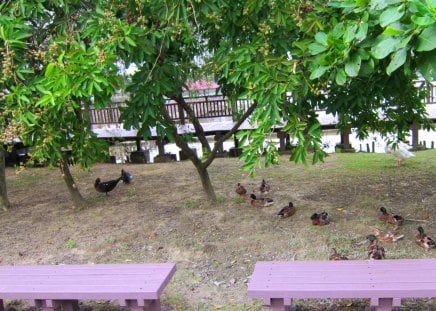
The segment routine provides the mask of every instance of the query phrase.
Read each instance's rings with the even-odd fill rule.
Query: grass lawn
[[[19,172],[12,168],[6,169],[9,197],[14,206],[10,211],[0,213],[0,264],[61,264],[159,262],[176,262],[179,270],[164,292],[163,303],[169,310],[262,310],[261,302],[249,300],[246,294],[247,282],[257,260],[328,260],[329,250],[333,247],[351,259],[367,259],[365,237],[376,229],[391,230],[392,226],[383,223],[378,219],[380,206],[405,217],[405,223],[398,229],[406,236],[396,244],[385,244],[387,258],[436,258],[436,249],[426,252],[413,242],[417,227],[422,225],[430,236],[436,237],[436,150],[416,151],[416,157],[406,161],[402,167],[395,167],[396,160],[392,155],[368,153],[332,154],[322,163],[307,167],[288,162],[288,156],[282,155],[280,166],[257,170],[256,177],[252,178],[238,168],[243,164],[238,159],[230,158],[216,159],[208,170],[220,201],[214,205],[205,199],[195,168],[189,161],[157,164],[126,165],[96,164],[90,172],[85,172],[74,166],[73,172],[81,192],[91,203],[91,207],[81,210],[72,209],[69,196],[58,169],[30,168]],[[242,183],[249,192],[257,190],[263,178],[272,186],[269,195],[276,204],[263,208],[254,208],[235,193],[236,183]],[[320,300],[316,301],[297,301],[299,310],[363,310],[368,301],[347,301]],[[120,184],[107,196],[95,191],[93,184],[97,176],[106,181],[118,177],[122,167],[133,174],[133,184]],[[407,300],[403,310],[436,310],[436,299]],[[313,212],[328,212],[332,220],[329,225],[320,227],[312,226],[309,218]],[[285,219],[278,218],[277,212],[291,200],[297,209],[296,215]],[[105,303],[89,303],[84,307],[95,310],[120,310]],[[26,310],[25,305],[16,305],[16,310]]]

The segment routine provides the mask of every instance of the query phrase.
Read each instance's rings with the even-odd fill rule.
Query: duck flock
[[[404,218],[400,215],[388,212],[385,207],[380,207],[380,212],[379,219],[383,222],[392,225],[393,229],[389,231],[385,231],[375,228],[374,233],[366,236],[366,239],[369,244],[367,248],[368,258],[376,260],[385,259],[385,255],[386,251],[382,244],[389,242],[396,242],[404,238],[404,235],[399,232],[399,229],[404,222]],[[258,190],[259,194],[257,196],[253,191],[250,195],[241,183],[237,184],[235,192],[253,207],[260,208],[270,206],[274,204],[274,200],[267,196],[271,188],[269,184],[263,178]],[[436,247],[436,241],[426,234],[422,226],[418,226],[415,238],[416,244],[422,247],[427,251]],[[328,225],[330,222],[328,213],[324,211],[313,213],[310,218],[311,225],[319,226]],[[289,202],[287,206],[282,207],[276,214],[282,218],[288,218],[295,214],[297,210],[293,202]],[[348,258],[338,253],[335,248],[332,248],[329,255],[329,260],[347,260]]]

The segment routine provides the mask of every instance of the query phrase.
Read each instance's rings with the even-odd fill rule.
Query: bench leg
[[[285,305],[285,300],[281,298],[271,298],[270,302],[271,308],[272,311],[290,311],[290,305]]]
[[[62,311],[79,311],[79,304],[77,300],[60,300],[55,302],[60,306]]]
[[[79,305],[77,300],[36,300],[29,304],[36,307],[40,308],[44,311],[53,311],[57,310],[68,311],[79,311]]]
[[[159,311],[161,310],[161,306],[160,301],[159,299],[155,300],[126,300],[125,306],[126,305],[129,309],[131,311]]]
[[[376,302],[374,299],[371,299],[371,305],[375,307],[372,308],[376,311],[391,311],[393,307],[393,299],[391,298],[378,298]]]

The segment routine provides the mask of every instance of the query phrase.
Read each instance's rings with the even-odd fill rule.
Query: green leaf
[[[316,79],[322,76],[330,67],[328,66],[319,66],[311,73],[310,78],[311,80]]]
[[[432,27],[424,29],[418,37],[417,46],[416,50],[420,52],[425,51],[430,51],[436,48],[436,25],[433,25]]]
[[[400,41],[400,39],[391,37],[387,37],[381,41],[375,46],[372,47],[371,51],[374,57],[378,59],[382,59],[389,55],[391,53],[396,50],[396,46]]]
[[[371,5],[371,10],[382,10],[388,6],[403,2],[403,0],[372,0],[370,1]]]
[[[63,59],[65,55],[65,51],[62,51],[57,60],[58,63],[62,63]]]
[[[396,6],[390,7],[386,10],[380,15],[380,24],[382,27],[386,27],[388,25],[401,19],[404,14],[404,5],[401,5],[397,7]]]
[[[384,35],[391,36],[396,36],[401,35],[405,32],[403,30],[396,28],[392,26],[388,26],[383,32],[382,34]]]
[[[423,26],[428,26],[434,23],[435,21],[435,20],[431,15],[419,16],[413,15],[411,18],[411,19],[416,25]]]
[[[365,60],[365,61],[369,59],[370,58],[370,54],[364,49],[363,48],[359,48],[358,52],[357,50],[357,56],[358,54],[361,59],[361,60]]]
[[[356,55],[355,55],[351,57],[345,65],[345,70],[346,74],[350,77],[355,77],[358,75],[361,65],[361,60],[360,56]]]
[[[136,47],[136,43],[129,37],[126,36],[125,39],[128,44],[134,47]]]
[[[315,43],[310,44],[308,47],[312,55],[316,55],[321,53],[327,50],[327,47],[315,42]]]
[[[409,10],[414,13],[420,13],[417,15],[424,16],[428,14],[432,15],[431,14],[430,7],[428,4],[428,6],[424,5],[421,0],[409,0]],[[434,6],[434,1],[433,3],[433,8]]]
[[[347,26],[344,36],[344,41],[345,43],[349,43],[355,38],[356,28],[357,30],[357,25]]]
[[[433,50],[429,52],[424,52],[420,53],[418,60],[418,68],[420,72],[427,80],[432,81],[436,80],[436,50]]]
[[[335,80],[338,85],[344,85],[346,81],[346,74],[344,70],[345,69],[340,68],[339,70],[338,68],[335,78]]]
[[[340,23],[336,24],[333,30],[333,37],[337,39],[341,38],[343,35],[345,31],[345,29],[343,23]]]
[[[387,74],[389,75],[394,71],[405,63],[407,56],[407,50],[406,48],[402,48],[398,50],[393,54],[391,61],[388,66],[386,70]]]
[[[358,28],[357,33],[355,35],[356,40],[364,40],[366,38],[368,30],[368,23],[361,23]]]
[[[367,77],[374,73],[374,61],[372,58],[367,61],[363,62],[362,61],[361,68],[359,74],[362,76]]]
[[[327,46],[327,41],[328,37],[326,33],[322,32],[318,32],[315,36],[315,41],[324,46]]]
[[[53,95],[50,93],[49,93],[45,95],[36,103],[37,108],[39,106],[45,106],[49,104],[54,102]]]
[[[55,70],[55,65],[53,63],[49,63],[47,66],[45,73],[45,77],[49,78],[53,76],[54,68]]]

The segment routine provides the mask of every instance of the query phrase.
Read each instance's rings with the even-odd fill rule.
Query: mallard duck
[[[310,217],[313,225],[325,225],[329,224],[330,221],[328,217],[328,213],[326,212],[323,212],[319,213],[315,213]]]
[[[273,199],[269,198],[257,198],[255,194],[253,192],[250,196],[251,200],[250,204],[254,207],[264,207],[272,205],[274,203]]]
[[[401,239],[405,237],[404,236],[403,234],[400,234],[396,231],[383,231],[377,228],[374,229],[374,234],[376,237],[378,241],[385,242],[396,242]]]
[[[335,248],[332,248],[329,255],[329,260],[347,260],[349,259],[345,256],[338,254]]]
[[[430,237],[425,234],[423,227],[420,226],[416,229],[418,230],[418,234],[415,236],[415,240],[417,244],[423,247],[424,247],[425,250],[428,251],[431,249],[436,247],[436,242]]]
[[[236,193],[242,196],[246,194],[247,192],[246,188],[244,186],[239,183],[238,183],[235,191]]]
[[[132,180],[133,178],[131,174],[123,169],[121,169],[121,174],[123,183],[129,184]]]
[[[367,246],[368,256],[370,259],[379,260],[384,259],[385,257],[385,251],[384,247],[378,244],[378,241],[375,235],[368,235],[366,238],[368,239],[370,243],[368,247]]]
[[[402,225],[404,220],[402,216],[390,213],[388,213],[385,207],[381,207],[380,210],[382,214],[379,217],[381,221],[394,225],[395,227],[396,228],[401,225]]]
[[[260,186],[259,189],[259,190],[261,194],[267,194],[270,190],[270,185],[266,183],[266,182],[263,178]]]
[[[281,218],[284,218],[289,217],[295,214],[296,210],[296,208],[294,207],[292,202],[289,202],[288,206],[283,207],[278,213],[277,215],[281,216]]]
[[[122,176],[121,176],[118,178],[113,180],[105,181],[102,182],[100,178],[97,178],[94,183],[94,185],[95,189],[99,192],[106,193],[106,195],[116,187],[120,180],[122,180]]]
[[[397,159],[397,163],[396,166],[399,167],[402,165],[402,161],[415,156],[412,152],[408,151],[414,148],[400,141],[397,145],[396,148],[392,148],[389,144],[385,147],[385,151],[386,153],[390,153]]]

